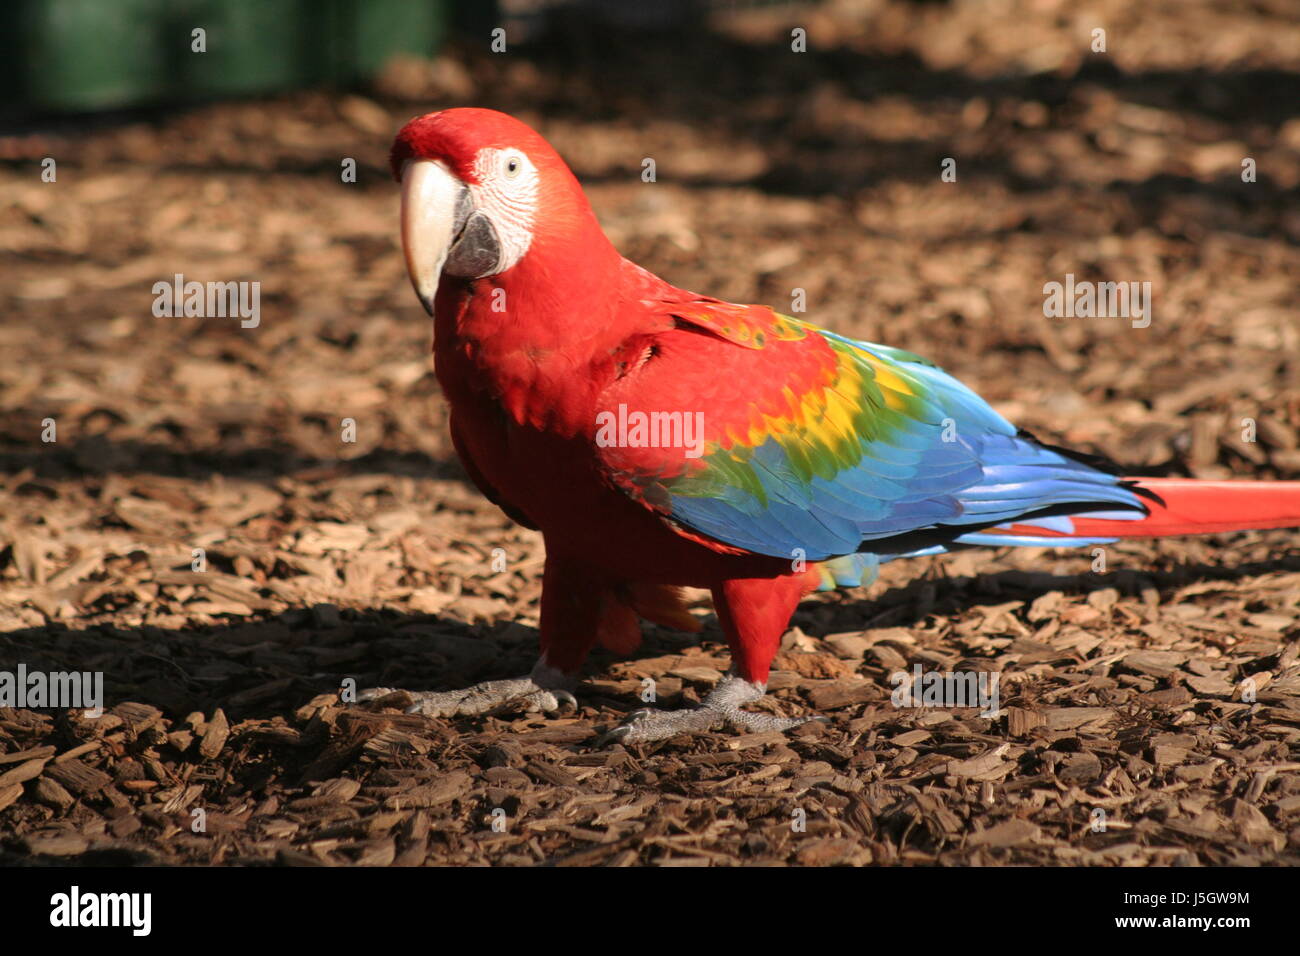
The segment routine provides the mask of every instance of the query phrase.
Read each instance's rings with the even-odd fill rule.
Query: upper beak
[[[438,283],[452,246],[466,221],[470,207],[468,189],[440,160],[408,160],[401,174],[401,235],[408,272],[417,296],[428,314],[432,315]]]

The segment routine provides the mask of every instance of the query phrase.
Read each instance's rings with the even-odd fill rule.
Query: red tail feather
[[[1300,482],[1213,481],[1177,478],[1129,478],[1138,488],[1155,493],[1162,501],[1145,500],[1151,512],[1144,520],[1130,521],[1089,518],[1085,516],[1072,517],[1076,536],[1132,538],[1300,527]]]

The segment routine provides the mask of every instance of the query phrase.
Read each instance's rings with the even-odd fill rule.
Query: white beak
[[[440,160],[407,160],[401,175],[401,235],[408,272],[417,296],[428,313],[432,315],[439,281],[458,228],[464,221],[458,222],[459,205],[465,187]]]

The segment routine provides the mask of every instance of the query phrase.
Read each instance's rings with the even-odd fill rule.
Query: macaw
[[[729,724],[748,731],[787,730],[806,721],[743,709],[764,695],[770,666],[796,604],[813,590],[868,584],[881,562],[968,547],[1098,545],[1125,538],[1300,526],[1300,482],[1232,482],[1127,477],[1020,431],[957,379],[910,351],[849,338],[760,305],[736,304],[677,288],[621,256],[602,231],[578,181],[554,149],[534,130],[502,112],[461,107],[419,116],[399,131],[390,162],[401,192],[401,239],[415,295],[433,319],[435,372],[449,405],[453,444],[473,484],[512,519],[543,534],[546,551],[540,614],[540,660],[527,678],[486,682],[463,690],[411,693],[410,712],[444,716],[486,712],[509,702],[550,712],[572,698],[580,667],[595,643],[626,654],[640,641],[640,619],[690,632],[701,628],[679,595],[682,585],[710,589],[733,667],[696,709],[635,712],[610,737],[636,743]],[[362,696],[372,701],[394,691],[377,687]]]

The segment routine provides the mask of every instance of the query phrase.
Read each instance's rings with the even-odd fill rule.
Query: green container
[[[396,53],[432,56],[445,33],[445,11],[441,0],[0,0],[0,81],[7,92],[2,102],[5,113],[104,109],[274,92],[321,84],[350,85],[370,78]],[[193,51],[195,28],[204,29],[206,52]]]

